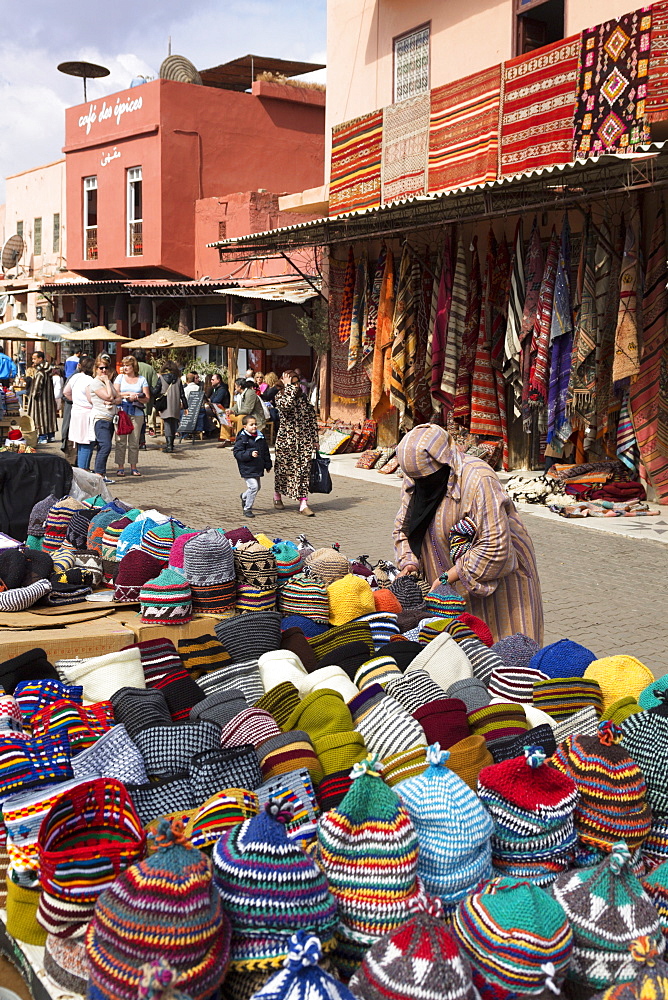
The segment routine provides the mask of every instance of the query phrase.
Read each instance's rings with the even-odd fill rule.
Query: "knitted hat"
[[[444,620],[444,628],[455,640],[470,662],[473,674],[487,685],[493,670],[503,667],[503,663],[499,656],[480,639],[464,622],[461,615],[458,619]]]
[[[23,727],[21,709],[18,703],[12,695],[6,695],[4,694],[0,696],[0,732],[4,731],[23,732]]]
[[[630,950],[634,965],[635,978],[627,983],[615,985],[597,996],[597,1000],[642,1000],[642,998],[654,997],[658,1000],[665,998],[668,988],[668,965],[659,956],[658,950],[649,938],[641,937],[631,944]]]
[[[355,620],[340,626],[331,628],[314,637],[309,637],[309,643],[312,647],[318,659],[346,644],[353,642],[364,642],[368,647],[370,656],[374,655],[375,649],[369,623],[365,621]]]
[[[212,796],[192,814],[185,828],[185,834],[194,846],[202,850],[213,847],[224,830],[231,826],[237,825],[258,814],[259,804],[256,792],[238,788],[229,788]]]
[[[110,700],[112,705],[116,722],[124,725],[130,738],[134,740],[137,734],[143,730],[152,726],[169,726],[173,722],[163,692],[155,689],[138,689],[131,686],[126,686],[113,693]]]
[[[0,549],[0,580],[4,585],[4,590],[13,590],[22,587],[26,582],[27,564],[24,551],[16,547]]]
[[[319,966],[318,962],[322,954],[322,948],[319,938],[302,930],[290,937],[288,954],[284,961],[284,968],[273,976],[252,995],[251,1000],[354,1000],[353,995],[347,987]]]
[[[124,556],[119,565],[114,588],[114,600],[122,602],[139,601],[141,589],[150,581],[158,577],[165,565],[163,561],[150,556],[140,549],[133,549]]]
[[[256,541],[250,541],[237,544],[234,550],[234,561],[237,580],[241,583],[262,589],[275,589],[277,585],[277,577],[276,558],[274,552]]]
[[[80,501],[68,496],[56,502],[49,510],[44,524],[43,551],[55,552],[65,539],[67,527],[74,511],[84,509],[85,505]]]
[[[333,548],[319,548],[306,558],[305,563],[312,575],[322,581],[327,587],[349,573],[349,564],[346,557]]]
[[[476,616],[466,612],[462,612],[458,618],[459,622],[469,627],[474,634],[485,645],[490,649],[494,644],[494,640],[490,629],[486,622]]]
[[[152,777],[167,777],[186,770],[191,759],[195,754],[219,747],[220,727],[213,722],[202,720],[196,724],[188,725],[153,726],[142,730],[135,736],[134,741],[141,753],[144,760],[147,772]]]
[[[467,712],[475,711],[477,709],[485,707],[490,704],[490,697],[486,687],[477,677],[459,679],[449,686],[446,693],[449,698],[457,698],[464,702]]]
[[[419,642],[404,641],[400,642],[396,641],[392,641],[379,648],[376,652],[379,656],[387,655],[393,658],[397,664],[401,672],[404,672],[414,660],[423,650],[423,646]]]
[[[148,512],[144,512],[124,528],[119,537],[116,548],[116,559],[120,561],[132,548],[139,547],[144,534],[151,527],[159,523],[149,516]],[[96,515],[91,523],[87,541],[90,541],[95,530],[95,523],[105,515]],[[112,516],[105,524],[114,519]]]
[[[589,664],[584,674],[585,678],[599,683],[603,696],[603,709],[607,708],[621,697],[630,695],[637,698],[648,684],[652,683],[654,679],[652,672],[635,657],[626,655],[615,655],[596,660]]]
[[[426,611],[426,603],[422,592],[415,579],[409,576],[399,577],[391,583],[389,589],[398,599],[404,611],[416,609],[422,609]]]
[[[299,704],[286,722],[284,727],[285,731],[302,730],[307,732],[312,740],[335,733],[349,732],[355,729],[351,713],[342,696],[337,692],[330,689],[324,689],[315,691],[305,697]]]
[[[176,625],[186,623],[192,619],[192,596],[190,587],[181,574],[174,570],[167,568],[161,571],[158,577],[144,585],[140,592],[139,599],[141,603],[141,621],[150,624]]]
[[[313,619],[303,615],[286,615],[281,622],[281,627],[282,633],[293,628],[298,628],[308,639],[317,637],[329,631],[328,626],[314,621]]]
[[[79,705],[74,702],[61,699],[46,706],[31,717],[30,722],[33,736],[49,736],[62,739],[68,745],[73,756],[79,756],[81,751],[91,746],[106,732],[112,727],[114,722],[112,704],[108,701],[100,702],[85,706]]]
[[[402,613],[402,606],[399,600],[394,593],[387,588],[373,591],[374,600],[376,611],[389,613],[399,615]]]
[[[406,634],[410,632],[414,628],[418,627],[425,617],[426,604],[416,608],[404,610],[397,616],[397,620],[401,633]]]
[[[567,718],[588,705],[592,706],[600,717],[603,705],[603,696],[600,687],[596,681],[586,677],[562,677],[539,680],[535,683],[533,691],[533,703],[546,712],[557,721]]]
[[[6,909],[7,913],[6,922],[6,929],[9,935],[17,940],[39,947],[43,947],[46,941],[46,932],[37,921],[36,917],[40,895],[39,889],[22,887],[8,877],[6,881],[7,890]]]
[[[366,621],[369,623],[375,648],[379,648],[400,634],[397,615],[386,612],[374,612],[360,617],[359,621]]]
[[[280,645],[280,630],[281,616],[276,612],[259,612],[249,616],[243,616],[216,623],[215,634],[236,663],[250,659],[258,659],[263,653],[278,649]]]
[[[448,914],[481,881],[491,877],[491,852],[490,837],[494,828],[490,817],[474,793],[462,779],[447,768],[449,753],[436,742],[427,749],[427,769],[424,773],[400,783],[397,787],[397,792],[413,823],[419,841],[418,873],[428,894],[439,896]]]
[[[0,684],[6,693],[12,694],[20,681],[47,678],[58,679],[58,674],[54,667],[47,660],[45,651],[40,648],[35,648],[8,659],[0,664]]]
[[[592,705],[588,705],[582,709],[558,723],[554,727],[554,737],[557,744],[562,743],[570,736],[580,735],[595,736],[597,732],[599,723],[599,719],[595,709]]]
[[[196,809],[199,803],[195,800],[187,770],[172,777],[162,778],[143,785],[128,785],[127,789],[130,794],[141,821],[144,826],[162,817],[183,815],[190,810]]]
[[[255,749],[251,744],[227,748],[215,748],[192,755],[187,767],[192,791],[197,807],[223,788],[239,786],[253,791],[261,785],[263,780]]]
[[[206,696],[221,691],[237,688],[242,691],[246,700],[250,704],[255,704],[262,695],[263,687],[258,667],[258,661],[253,659],[245,662],[238,662],[232,663],[216,671],[212,671],[199,678],[197,685]]]
[[[130,738],[123,724],[116,724],[98,737],[94,743],[72,758],[72,767],[76,778],[90,777],[114,779],[125,784],[145,784],[148,780],[143,759],[137,746]]]
[[[450,584],[444,583],[439,583],[428,592],[426,599],[426,603],[428,612],[447,618],[454,618],[464,612],[466,605],[466,601]]]
[[[257,748],[270,739],[282,733],[273,717],[267,712],[256,707],[252,707],[241,710],[221,729],[221,746],[228,747],[250,744]]]
[[[489,746],[497,740],[523,734],[529,728],[523,706],[512,703],[493,703],[488,706],[477,710],[468,714],[468,721],[472,735],[483,735]]]
[[[357,688],[342,668],[335,665],[331,665],[316,670],[307,675],[301,686],[301,693],[303,697],[318,690],[337,691],[346,702],[353,698],[359,693]]]
[[[267,590],[240,583],[234,584],[234,580],[229,583],[219,586],[225,589],[227,595],[232,595],[232,589],[236,594],[236,602],[235,606],[238,613],[243,613],[263,611],[276,611],[277,592],[275,588]]]
[[[474,986],[484,995],[504,1000],[519,997],[546,997],[559,993],[573,955],[573,934],[561,906],[544,890],[530,883],[509,878],[495,878],[461,902],[454,915],[452,930],[460,946],[470,961]]]
[[[475,995],[471,979],[471,971],[469,961],[460,951],[457,943],[443,921],[443,909],[439,899],[431,901],[421,900],[416,903],[417,912],[406,921],[403,926],[373,944],[351,981],[350,985],[357,1000],[414,1000],[419,997],[429,1000],[472,1000]]]
[[[394,787],[403,781],[423,773],[427,769],[426,742],[399,753],[390,754],[382,760],[382,778],[390,787]]]
[[[340,666],[350,679],[354,678],[359,667],[368,660],[368,648],[365,642],[356,641],[344,644],[322,657],[317,664],[317,669],[332,665]]]
[[[167,561],[174,541],[180,534],[191,533],[189,528],[187,528],[178,520],[170,517],[161,523],[151,525],[142,533],[140,547],[149,554]]]
[[[277,572],[277,581],[279,588],[293,577],[299,573],[302,568],[302,559],[296,546],[291,542],[287,540],[277,540],[272,547],[272,551],[275,557]]]
[[[211,694],[192,708],[189,715],[190,721],[195,723],[204,720],[215,723],[221,728],[225,726],[240,712],[249,707],[242,691],[238,689],[232,688]]]
[[[45,531],[47,516],[52,506],[56,503],[58,499],[54,494],[50,494],[45,498],[37,502],[33,507],[29,516],[27,533],[36,537],[43,537]]]
[[[494,669],[491,674],[488,683],[488,687],[490,696],[517,703],[531,703],[534,695],[534,687],[537,682],[549,683],[543,673],[526,666],[521,668],[509,667],[504,664]]]
[[[356,729],[363,737],[369,752],[383,758],[393,753],[405,751],[427,742],[422,726],[393,698],[387,695],[379,685],[376,690],[368,688],[348,705],[352,711]]]
[[[445,698],[429,702],[416,710],[413,715],[423,728],[428,744],[439,743],[444,750],[470,735],[465,704],[458,699],[449,699]]]
[[[424,705],[434,701],[440,700],[446,697],[444,690],[434,681],[425,670],[412,670],[402,675],[390,678],[385,684],[385,690],[412,714]]]
[[[651,711],[631,715],[619,725],[622,733],[621,745],[641,770],[647,784],[646,796],[654,819],[668,817],[668,718]]]
[[[303,615],[323,624],[328,624],[330,611],[327,589],[315,578],[300,573],[291,577],[280,590],[279,604],[281,613],[285,616],[296,614]]]
[[[82,939],[60,938],[48,933],[45,944],[44,959],[44,969],[50,979],[68,993],[76,993],[84,995],[87,991],[88,971],[85,943]]]
[[[223,832],[213,851],[214,876],[224,909],[232,924],[231,966],[238,969],[280,967],[288,952],[291,935],[299,929],[318,934],[326,951],[335,945],[336,904],[321,870],[286,833],[285,823],[292,817],[271,800],[257,816]]]
[[[546,758],[551,757],[554,753],[557,745],[552,728],[547,724],[541,724],[519,735],[501,739],[492,742],[489,747],[494,763],[498,763],[518,757],[523,757],[525,746],[531,745],[543,751]]]
[[[668,860],[668,818],[653,818],[651,830],[641,849],[643,863],[647,873]]]
[[[482,769],[494,763],[492,756],[483,737],[479,736],[468,736],[453,745],[449,749],[449,757],[447,763],[449,770],[456,774],[475,792],[477,788],[478,776]]]
[[[197,679],[207,673],[221,668],[230,663],[231,659],[230,655],[214,635],[208,634],[197,637],[178,640],[178,652],[183,664],[193,678]]]
[[[148,858],[130,867],[100,896],[86,938],[90,977],[89,996],[109,1000],[136,1000],[144,963],[165,960],[178,975],[178,985],[193,1000],[207,1000],[218,988],[224,978],[229,952],[230,928],[211,878],[210,862],[203,854],[187,844],[178,823],[172,829],[166,821],[160,824],[157,839],[160,849]]]
[[[590,663],[597,659],[595,654],[579,644],[568,639],[562,639],[545,647],[537,652],[530,661],[530,666],[552,678],[561,677],[582,677]]]
[[[391,679],[402,676],[395,659],[390,656],[384,655],[367,659],[357,670],[353,679],[356,686],[362,691],[366,686],[378,683],[383,685]]]
[[[572,928],[574,943],[569,979],[590,989],[604,989],[615,984],[629,981],[636,976],[630,950],[632,943],[641,936],[648,936],[659,952],[663,952],[664,944],[657,912],[631,869],[631,855],[626,843],[618,842],[612,846],[611,853],[596,867],[567,871],[558,876],[552,888],[554,897],[564,910]]]
[[[575,813],[575,823],[578,836],[583,842],[608,852],[623,838],[631,851],[641,846],[651,827],[651,812],[646,798],[647,786],[639,767],[619,744],[622,731],[612,723],[608,721],[599,724],[597,736],[571,736],[558,746],[549,764],[570,776],[576,785],[580,794]]]
[[[606,711],[601,714],[601,719],[613,721],[615,724],[620,725],[627,718],[632,715],[643,712],[643,708],[633,697],[630,696],[621,698],[609,705]]]
[[[201,532],[188,532],[181,534],[175,538],[169,552],[169,557],[168,564],[170,568],[178,570],[184,574],[185,544]]]
[[[660,706],[663,702],[662,692],[668,689],[668,676],[664,675],[655,679],[647,685],[637,697],[638,704],[644,709],[649,709]]]
[[[100,508],[89,508],[84,510],[78,510],[73,513],[66,531],[66,541],[72,545],[79,549],[87,549],[87,544],[88,532],[92,518],[96,516]]]
[[[407,919],[409,902],[420,892],[417,880],[418,848],[417,835],[406,810],[393,790],[381,780],[376,759],[368,758],[355,766],[352,786],[341,804],[323,815],[317,828],[321,863],[338,906],[338,946],[333,960],[344,975],[351,975],[360,963],[367,948],[386,933],[396,930]]]
[[[203,585],[224,583],[235,579],[234,555],[230,541],[218,529],[210,529],[195,535],[184,544],[183,563],[183,570],[186,578],[190,584]]]
[[[262,743],[257,752],[263,779],[267,780],[297,770],[307,769],[314,782],[318,783],[323,775],[322,766],[309,736],[305,731],[289,731],[270,738]]]
[[[473,676],[472,666],[466,655],[458,644],[448,632],[443,632],[425,647],[421,653],[413,659],[408,669],[412,671],[418,669],[424,669],[445,691],[454,681]]]
[[[540,647],[536,641],[522,633],[518,633],[501,639],[492,645],[492,649],[501,659],[506,667],[522,670],[528,666],[533,656],[539,651]]]
[[[570,777],[544,765],[546,754],[528,742],[523,755],[483,768],[478,777],[478,795],[495,823],[492,838],[492,860],[496,873],[526,880],[541,886],[548,886],[559,873],[566,870],[573,861],[575,844],[574,811],[579,793]]]
[[[26,723],[30,720],[33,714],[49,704],[62,699],[81,704],[83,692],[83,687],[79,685],[68,685],[59,680],[50,679],[30,680],[21,681],[15,686],[14,697],[20,708],[22,718]]]
[[[664,937],[668,936],[668,863],[664,862],[640,879],[642,886],[658,912],[661,927]]]
[[[0,612],[10,612],[17,613],[26,610],[51,593],[53,585],[47,580],[39,580],[29,585],[0,592]]]
[[[284,825],[288,839],[298,841],[304,850],[314,847],[319,811],[313,782],[307,769],[292,771],[268,780],[256,789],[260,810],[264,809],[267,804],[272,801],[280,806],[281,811],[289,811],[291,816]]]
[[[242,526],[242,527],[226,531],[225,534],[233,546],[240,542],[247,542],[260,541],[253,534],[247,526]],[[267,539],[268,544],[264,547],[271,548],[271,543],[269,539]]]
[[[349,776],[356,763],[360,762],[367,756],[368,752],[362,733],[355,731],[337,732],[314,738],[314,747],[324,776],[328,777],[343,772]]]
[[[317,663],[317,658],[304,633],[301,628],[295,626],[286,628],[282,627],[281,636],[281,648],[295,654],[300,660],[307,671],[315,670]]]
[[[265,693],[287,681],[292,682],[299,691],[306,676],[306,671],[301,660],[296,654],[284,649],[278,649],[263,654],[258,660],[259,673]]]
[[[371,588],[366,580],[349,572],[343,577],[328,586],[327,591],[329,602],[329,619],[330,625],[335,626],[343,625],[364,615],[375,613],[375,605]]]
[[[281,728],[285,730],[288,719],[299,703],[300,699],[298,689],[290,682],[282,682],[264,695],[255,703],[255,707],[263,709],[270,713]]]
[[[11,870],[10,878],[30,887],[35,884],[39,876],[39,833],[41,824],[61,795],[82,784],[81,778],[68,781],[48,784],[43,783],[31,789],[12,794],[4,800],[2,809],[3,835],[6,835],[6,849]]]
[[[145,679],[139,650],[135,646],[126,649],[80,660],[70,661],[67,666],[61,666],[61,672],[67,682],[83,685],[84,699],[93,702],[109,700],[114,693],[124,686],[139,688],[145,688]]]
[[[237,608],[241,610],[248,610],[248,606],[238,602],[237,586],[234,580],[230,581],[199,585],[191,584],[193,612],[201,614],[220,615],[233,612]],[[273,591],[265,594],[244,595],[248,600],[252,610],[274,610],[274,596]]]

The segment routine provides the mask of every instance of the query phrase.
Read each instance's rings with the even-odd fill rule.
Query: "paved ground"
[[[586,645],[600,656],[623,652],[637,656],[659,676],[668,670],[668,553],[661,543],[594,531],[575,523],[549,521],[529,513],[522,513],[536,548],[543,592],[547,642],[567,636]],[[207,441],[179,446],[173,455],[165,455],[153,444],[139,457],[143,479],[119,481],[112,491],[125,500],[143,506],[155,506],[194,527],[217,526],[233,527],[243,523],[239,500],[242,484],[231,452]],[[253,526],[271,537],[295,537],[304,531],[315,546],[338,542],[349,557],[367,553],[373,559],[392,557],[391,530],[399,498],[397,488],[335,475],[333,494],[312,499],[315,518],[300,517],[295,503],[282,512],[272,509],[272,476],[266,477],[257,504]]]

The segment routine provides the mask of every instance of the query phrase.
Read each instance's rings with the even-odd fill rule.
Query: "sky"
[[[64,110],[83,101],[82,80],[60,74],[56,67],[62,61],[85,60],[107,66],[111,76],[88,82],[88,98],[95,100],[127,87],[134,76],[142,74],[157,76],[161,62],[167,54],[170,35],[172,53],[186,56],[200,70],[249,54],[325,63],[326,46],[326,0],[203,0],[191,5],[180,0],[66,0],[59,5],[50,0],[32,0],[29,5],[3,0],[0,42],[0,205],[4,200],[4,177],[61,158],[64,139]],[[324,71],[306,78],[324,81]]]

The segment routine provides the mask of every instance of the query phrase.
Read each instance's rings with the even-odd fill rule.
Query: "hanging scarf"
[[[596,298],[596,274],[595,263],[597,240],[590,213],[586,218],[583,236],[582,254],[583,258],[580,304],[574,333],[571,370],[569,379],[567,408],[572,427],[585,430],[595,418],[596,408],[596,349],[598,341],[598,318]]]
[[[563,443],[570,437],[571,430],[566,417],[566,402],[571,363],[573,328],[570,283],[571,260],[570,230],[567,213],[565,214],[562,228],[560,249],[556,276],[551,327],[551,339],[552,349],[549,384],[547,442]]]
[[[375,343],[381,290],[387,250],[383,243],[374,272],[374,277],[368,299],[367,310],[367,319],[362,338],[362,360],[367,361],[373,353]]]
[[[417,347],[415,361],[415,372],[414,415],[416,422],[427,422],[432,411],[428,380],[426,374],[426,359],[430,310],[433,286],[435,282],[431,264],[431,253],[427,246],[422,271],[421,287],[416,297],[417,308],[416,313]]]
[[[617,431],[616,452],[619,459],[625,466],[634,472],[638,469],[639,455],[629,404],[629,393],[627,389],[624,394],[622,400]]]
[[[373,361],[371,397],[371,405],[372,411],[380,401],[385,391],[384,375],[385,365],[385,356],[392,343],[392,321],[394,313],[394,256],[391,250],[387,251],[379,301]]]
[[[367,316],[368,288],[368,255],[365,248],[359,259],[356,272],[355,288],[353,298],[347,368],[351,371],[359,361],[362,348],[362,338],[363,332],[366,328]]]
[[[449,407],[453,406],[464,332],[466,324],[467,292],[466,257],[462,238],[460,233],[457,248],[455,266],[452,280],[451,301],[447,325],[443,374],[441,380],[440,390]]]
[[[393,339],[391,353],[391,372],[389,386],[390,403],[396,407],[399,412],[399,420],[400,428],[412,426],[412,414],[407,396],[407,383],[410,379],[410,367],[414,360],[415,338],[415,277],[413,256],[405,244],[400,264],[393,322]]]
[[[468,429],[470,421],[471,401],[471,387],[480,319],[481,299],[481,279],[479,257],[477,246],[477,237],[473,238],[473,253],[469,285],[465,327],[462,345],[453,411],[454,419]]]
[[[433,324],[431,334],[431,351],[430,392],[435,408],[442,402],[446,402],[441,391],[441,381],[444,369],[447,329],[452,301],[452,279],[451,238],[448,234],[445,241],[443,252],[443,259],[433,313]],[[432,306],[434,306],[434,297],[432,293]]]
[[[513,400],[513,408],[516,416],[520,416],[522,390],[520,360],[522,322],[525,297],[525,287],[523,253],[523,227],[521,217],[517,223],[514,242],[514,249],[504,350],[504,376],[512,388]]]
[[[509,453],[507,423],[505,382],[503,375],[503,360],[511,265],[510,253],[505,234],[497,248],[491,293],[492,311],[491,346],[490,357],[493,372],[503,445],[502,465],[504,470],[509,469]]]
[[[597,310],[599,314],[600,350],[597,368],[596,403],[597,407],[596,422],[598,439],[605,438],[609,434],[611,427],[609,416],[617,407],[616,401],[611,402],[612,372],[616,324],[619,307],[619,280],[625,235],[625,221],[622,217],[613,245],[608,246],[608,254],[603,257],[603,230],[600,231],[601,246],[599,248],[602,271],[597,276]],[[606,277],[605,269],[606,265],[608,269]]]
[[[555,228],[553,227],[540,290],[531,346],[532,362],[529,379],[529,406],[540,410],[547,406],[549,372],[549,350],[551,321],[556,275],[559,253],[559,239]]]
[[[620,276],[619,309],[616,328],[612,379],[615,384],[629,378],[635,378],[639,371],[639,351],[638,282],[640,226],[640,216],[637,197],[634,197],[630,221],[627,226],[624,250]]]
[[[533,414],[529,404],[530,373],[534,358],[532,350],[534,328],[537,314],[544,267],[544,263],[539,226],[534,218],[525,265],[525,298],[520,338],[522,346],[521,359],[521,405],[523,424],[526,433],[530,432],[532,426]]]
[[[470,430],[472,434],[494,437],[502,437],[502,433],[494,374],[491,363],[491,307],[490,296],[497,251],[497,241],[491,228],[488,235],[488,246],[480,312],[479,330],[472,378]]]
[[[416,557],[420,557],[424,538],[437,510],[444,498],[447,488],[450,472],[450,466],[444,465],[438,470],[428,476],[417,478],[414,483],[402,527],[412,552]]]
[[[440,251],[437,258],[434,270],[434,280],[432,286],[430,300],[427,306],[427,323],[428,327],[427,344],[427,348],[425,358],[425,374],[428,384],[431,379],[431,373],[433,369],[433,349],[434,327],[440,287],[441,275],[444,260],[442,251]]]
[[[349,339],[351,326],[356,275],[355,260],[352,244],[349,249],[348,260],[344,281],[338,332],[339,339],[342,343]]]

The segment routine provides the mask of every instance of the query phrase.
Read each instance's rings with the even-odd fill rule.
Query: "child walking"
[[[242,421],[242,430],[238,433],[233,450],[241,476],[245,481],[247,489],[240,495],[243,513],[248,518],[254,518],[253,507],[255,499],[261,487],[261,479],[265,471],[270,472],[272,465],[268,445],[263,433],[258,430],[255,416],[245,415]]]

